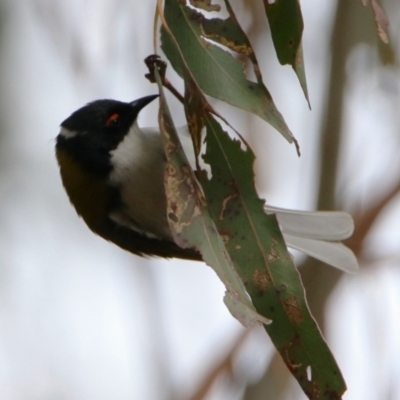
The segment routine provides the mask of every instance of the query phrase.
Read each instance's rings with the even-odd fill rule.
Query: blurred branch
[[[346,79],[346,61],[353,48],[361,42],[373,42],[376,38],[373,26],[372,14],[363,10],[354,3],[343,0],[339,0],[331,40],[331,59],[329,85],[325,109],[320,132],[320,165],[319,188],[317,201],[318,209],[329,210],[336,209],[338,204],[338,196],[337,181],[342,137],[345,133],[342,129],[345,103]],[[308,303],[323,332],[325,324],[325,311],[328,300],[341,278],[343,273],[331,268],[327,268],[321,263],[313,259],[308,259],[300,270],[307,293]],[[288,398],[289,391],[293,382],[278,353],[272,359],[264,376],[258,383],[247,388],[242,399],[248,400],[265,399],[282,400]],[[358,257],[361,253],[364,241],[373,224],[386,206],[400,191],[400,181],[394,188],[355,220],[356,229],[353,236],[346,243]],[[235,344],[231,351],[208,375],[190,400],[199,400],[205,398],[218,378],[225,374],[232,375],[232,363],[236,348],[240,344]]]
[[[362,215],[355,217],[355,229],[354,234],[344,243],[353,250],[356,255],[359,256],[363,249],[363,243],[371,228],[381,213],[394,197],[400,193],[400,179],[399,182],[385,195],[374,205],[367,209]]]
[[[288,388],[293,381],[291,375],[288,373],[287,368],[278,352],[275,352],[263,377],[255,384],[247,387],[242,400],[257,400],[261,399],[265,400],[272,399],[274,400],[287,399]]]
[[[372,35],[368,30],[373,26],[367,18],[371,19],[362,9],[353,3],[346,0],[339,0],[334,25],[332,30],[331,49],[331,60],[328,95],[324,115],[322,119],[320,146],[320,158],[321,162],[317,203],[318,209],[327,210],[336,209],[336,197],[339,154],[342,134],[342,126],[346,80],[346,60],[354,45]],[[306,289],[308,304],[323,333],[325,326],[325,310],[328,299],[340,280],[343,273],[331,268],[326,268],[323,263],[313,259],[307,259],[300,269],[301,276]],[[281,370],[279,356],[275,355],[262,379],[255,385],[251,386],[247,389],[243,399],[248,400],[255,400],[260,398],[260,393],[264,393],[262,399],[281,400],[287,399],[288,392],[292,381],[287,370]],[[264,388],[263,392],[258,389]],[[277,371],[281,371],[278,376]]]
[[[320,143],[320,158],[321,162],[317,205],[317,209],[326,210],[336,209],[336,194],[339,154],[342,135],[342,126],[344,102],[346,83],[346,73],[345,68],[346,60],[354,44],[354,22],[359,11],[352,3],[344,0],[338,2],[334,25],[332,30],[330,75],[328,93],[321,130]],[[331,293],[341,278],[342,273],[331,268],[326,268],[323,263],[308,258],[300,270],[310,307],[322,331],[324,330],[325,305]]]
[[[194,394],[188,400],[201,400],[206,398],[210,390],[219,377],[226,374],[232,376],[233,376],[233,360],[238,351],[248,337],[252,331],[252,329],[247,329],[242,332],[234,342],[226,356],[212,369],[209,372]]]
[[[7,95],[5,95],[3,90],[3,95],[1,99],[0,124],[0,155],[1,153],[0,162],[0,173],[4,170],[5,164],[4,162],[6,154],[6,146],[3,145],[3,141],[7,135],[8,130],[6,128],[4,121],[6,120],[5,116],[6,112],[5,102],[9,100]],[[10,17],[8,8],[4,3],[0,3],[0,51],[3,56],[7,43],[4,39],[5,35],[4,27],[5,29],[5,23]],[[0,76],[1,82],[3,85],[3,80],[5,75],[4,70],[5,70],[4,61],[0,66]]]
[[[374,32],[372,15],[356,3],[340,0],[338,3],[335,21],[332,31],[331,50],[331,62],[328,95],[321,130],[321,169],[317,204],[319,209],[328,210],[336,209],[338,200],[336,195],[337,187],[338,163],[341,145],[343,117],[346,83],[346,61],[352,49],[361,42],[374,41]],[[321,263],[313,259],[307,259],[300,270],[306,290],[310,307],[322,331],[324,330],[324,317],[327,300],[343,274],[331,268],[327,268]]]

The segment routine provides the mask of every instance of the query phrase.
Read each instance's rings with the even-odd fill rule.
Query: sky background
[[[119,0],[19,0],[0,1],[0,227],[0,398],[4,400],[28,400],[189,399],[206,375],[228,352],[245,330],[230,315],[222,301],[224,288],[213,271],[202,263],[140,259],[92,234],[70,205],[62,186],[54,154],[54,140],[64,119],[87,102],[104,97],[127,101],[158,92],[144,77],[146,70],[143,59],[153,51],[154,2]],[[256,169],[259,194],[274,206],[315,210],[319,164],[319,132],[324,119],[330,67],[330,44],[336,2],[302,1],[305,28],[303,45],[312,111],[310,111],[291,67],[279,67],[268,33],[250,29],[265,24],[265,15],[259,11],[251,15],[233,2],[245,28],[249,30],[268,87],[276,103],[301,145],[302,156],[266,123],[239,110],[215,102],[216,107],[247,137],[257,153]],[[325,336],[341,368],[349,388],[344,400],[392,400],[400,398],[399,368],[400,346],[400,232],[400,200],[398,194],[385,208],[364,242],[360,274],[343,276],[328,302]],[[353,48],[345,61],[346,92],[337,195],[341,207],[357,216],[399,180],[400,149],[399,8],[395,0],[383,2],[392,19],[391,33],[394,62],[382,66],[373,22],[368,26],[370,36]],[[234,378],[221,374],[206,399],[217,400],[243,399],[247,384],[260,380],[274,352],[268,337],[260,327],[248,333],[234,357]],[[140,113],[139,125],[156,126],[156,101]],[[175,100],[170,99],[176,125],[184,124],[184,116]],[[305,398],[294,381],[283,400]],[[181,90],[182,85],[170,69],[171,80]],[[367,12],[359,4],[360,14]],[[299,264],[303,256],[295,254]]]

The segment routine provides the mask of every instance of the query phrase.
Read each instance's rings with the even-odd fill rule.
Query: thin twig
[[[170,82],[166,77],[167,63],[160,58],[157,54],[153,54],[149,56],[144,60],[147,67],[148,67],[149,73],[145,74],[145,76],[151,83],[155,83],[156,81],[154,73],[154,69],[157,68],[161,79],[162,86],[168,90],[184,105],[184,98],[174,86]]]

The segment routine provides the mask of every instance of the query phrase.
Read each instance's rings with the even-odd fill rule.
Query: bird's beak
[[[144,97],[141,98],[131,102],[132,103],[129,103],[133,108],[136,114],[137,115],[140,111],[143,108],[159,96],[158,94],[156,95],[152,95]]]

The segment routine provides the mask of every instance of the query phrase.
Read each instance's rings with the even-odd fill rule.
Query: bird
[[[164,174],[167,161],[158,128],[140,128],[138,122],[138,117],[141,110],[159,96],[149,95],[130,102],[107,99],[95,100],[78,109],[62,122],[56,141],[55,151],[64,188],[77,213],[94,233],[128,251],[138,256],[170,258],[176,258],[197,261],[202,261],[202,256],[196,249],[182,248],[175,243],[167,218],[167,201],[164,186]],[[352,251],[339,242],[352,234],[354,226],[350,215],[342,211],[324,212],[308,212],[288,210],[267,206],[265,212],[276,214],[286,242],[289,247],[302,251],[335,267],[348,272],[357,272],[357,262]],[[192,142],[188,128],[185,126],[177,130],[185,152],[194,167],[195,160]]]

